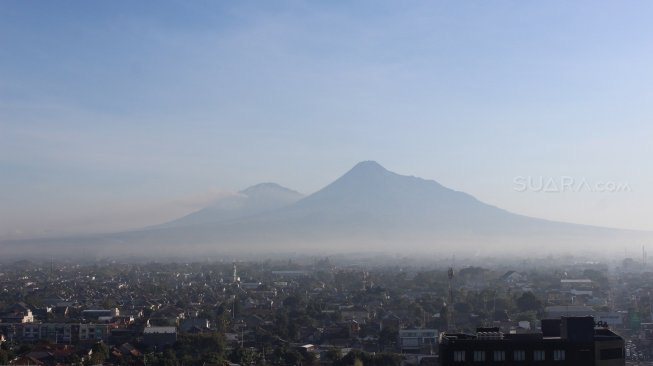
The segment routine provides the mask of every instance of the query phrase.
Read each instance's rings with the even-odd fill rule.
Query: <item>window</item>
[[[554,361],[564,361],[565,359],[565,350],[554,350]]]
[[[515,350],[514,353],[514,361],[525,361],[526,357],[525,356],[525,351],[523,350]]]
[[[533,357],[534,361],[544,361],[545,359],[545,351],[543,350],[537,350],[533,351]]]
[[[494,351],[493,358],[494,361],[505,361],[505,351]]]
[[[465,360],[465,351],[454,351],[453,355],[454,357],[454,362],[464,362]]]
[[[474,352],[474,362],[484,362],[485,360],[485,351],[481,351],[477,350],[475,351]]]

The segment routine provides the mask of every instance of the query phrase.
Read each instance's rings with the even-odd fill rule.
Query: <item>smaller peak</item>
[[[239,192],[240,194],[249,195],[265,192],[286,192],[300,194],[276,183],[270,182],[263,182],[265,183],[260,183],[249,187]]]
[[[262,190],[277,189],[283,189],[285,188],[276,183],[270,182],[264,182],[248,187],[238,193],[248,194],[246,193],[251,192],[253,192]]]

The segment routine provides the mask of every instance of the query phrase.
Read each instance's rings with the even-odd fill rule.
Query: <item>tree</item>
[[[373,355],[373,365],[380,366],[401,366],[401,358],[399,355],[391,353],[382,353]]]
[[[302,308],[304,307],[304,303],[303,299],[295,295],[292,295],[287,297],[287,298],[283,300],[283,305],[284,307],[288,307],[294,309],[298,308]]]
[[[177,352],[177,357],[180,358],[189,357],[193,359],[198,359],[208,353],[215,353],[222,357],[226,348],[224,339],[222,335],[218,333],[211,333],[209,334],[184,334],[179,337],[177,343],[175,343],[175,349]]]
[[[203,364],[204,363],[216,364],[223,363],[223,361],[224,361],[221,354],[214,352],[210,352],[206,354],[202,357]]]
[[[302,356],[302,365],[312,365],[317,363],[317,356],[312,352],[302,352],[300,353]]]
[[[93,354],[99,354],[102,358],[103,356],[103,362],[109,355],[109,349],[107,345],[102,342],[97,342],[99,343],[95,343],[92,347]]]
[[[296,350],[288,349],[285,353],[284,358],[285,364],[288,365],[298,365],[303,358],[301,354],[297,351]]]
[[[516,300],[516,304],[519,310],[523,312],[530,311],[539,311],[542,306],[542,301],[533,294],[534,293],[530,292],[525,292]]]
[[[514,320],[519,321],[528,321],[533,325],[537,323],[537,318],[538,320],[537,313],[534,311],[525,311],[527,312],[523,312],[514,314]]]
[[[91,356],[87,363],[92,365],[101,364],[108,358],[109,354],[109,349],[107,345],[102,342],[99,342],[94,344],[91,348],[92,352]]]
[[[75,353],[74,353],[69,357],[68,358],[67,362],[73,366],[80,366],[82,365],[82,361],[80,357]]]
[[[231,362],[243,365],[248,365],[255,362],[257,356],[253,350],[245,348],[237,347],[230,352],[229,359]]]
[[[398,330],[395,327],[389,326],[383,328],[379,334],[379,345],[380,345],[382,349],[393,344],[397,341],[398,334]]]
[[[325,359],[328,361],[333,362],[337,362],[342,358],[342,354],[340,350],[339,349],[334,347],[327,350],[325,354]]]
[[[9,352],[3,349],[0,349],[0,364],[5,365],[9,364],[9,359],[10,361],[9,355],[10,357]]]
[[[372,354],[358,350],[352,350],[340,360],[334,363],[334,366],[400,366],[401,362],[401,356],[389,353],[378,353]]]

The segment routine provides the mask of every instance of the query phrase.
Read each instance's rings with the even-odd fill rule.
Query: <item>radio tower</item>
[[[647,253],[644,245],[642,245],[642,254],[643,266],[646,267],[647,263]]]
[[[453,293],[453,285],[454,271],[451,266],[448,271],[449,287],[449,305],[447,308],[447,326],[449,331],[454,331],[456,327],[455,324],[454,310]]]

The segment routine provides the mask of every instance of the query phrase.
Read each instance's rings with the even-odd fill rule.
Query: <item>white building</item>
[[[402,352],[417,353],[429,353],[436,350],[437,347],[438,329],[401,329],[399,332],[399,342]]]

